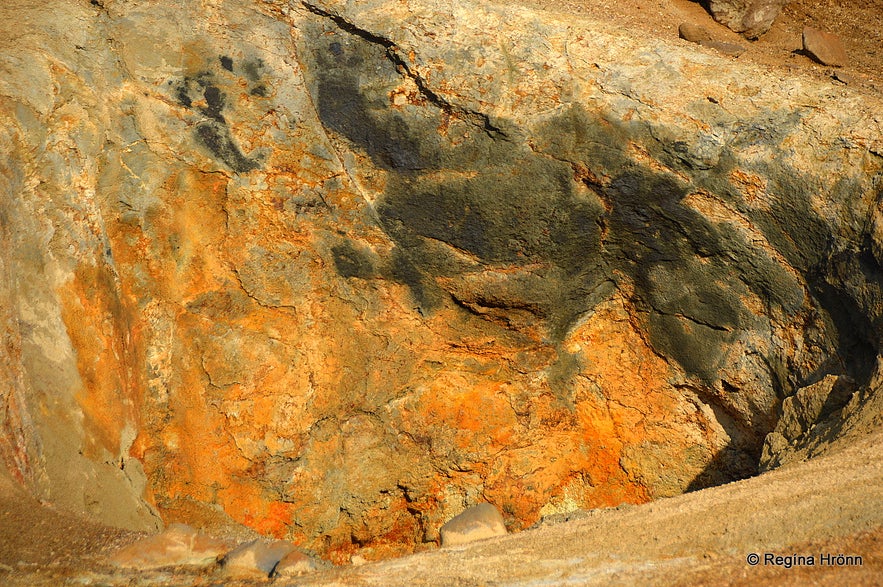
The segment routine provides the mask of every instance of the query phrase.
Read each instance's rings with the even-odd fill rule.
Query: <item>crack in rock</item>
[[[396,43],[387,38],[357,26],[339,15],[333,14],[307,2],[301,3],[309,12],[331,20],[342,30],[371,43],[379,45],[385,48],[387,57],[397,70],[413,81],[419,92],[424,98],[447,114],[459,117],[473,125],[493,139],[511,141],[509,135],[501,128],[495,125],[487,114],[458,105],[454,104],[431,89],[424,78],[401,56],[401,49]]]

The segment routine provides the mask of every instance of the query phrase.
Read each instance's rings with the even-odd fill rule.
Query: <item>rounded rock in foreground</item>
[[[444,524],[440,529],[441,543],[443,547],[469,543],[475,541],[498,536],[507,535],[507,531],[502,517],[498,510],[492,504],[484,503],[470,507]]]
[[[308,554],[298,549],[294,549],[283,557],[277,564],[272,573],[272,577],[293,577],[314,572],[331,567],[330,563]]]
[[[290,542],[279,540],[271,542],[260,540],[255,540],[241,545],[227,554],[222,561],[225,576],[238,578],[257,577],[268,577],[282,559],[295,550],[295,546]]]
[[[119,567],[145,570],[173,566],[207,566],[216,563],[218,558],[235,546],[231,542],[211,537],[186,524],[172,524],[162,533],[138,541],[120,549],[111,557],[110,562]]]

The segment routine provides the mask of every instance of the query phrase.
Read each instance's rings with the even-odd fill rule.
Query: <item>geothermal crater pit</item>
[[[786,78],[691,47],[604,33],[590,21],[573,23],[510,5],[317,1],[300,3],[65,3],[24,7],[37,33],[3,49],[20,60],[0,83],[0,199],[3,457],[17,480],[43,501],[136,531],[181,521],[214,530],[243,526],[300,544],[339,564],[356,554],[370,560],[435,547],[442,523],[476,502],[496,505],[510,531],[525,529],[547,515],[648,501],[743,478],[826,450],[832,440],[879,424],[878,364],[883,308],[883,143],[877,98],[833,90],[798,76]]]

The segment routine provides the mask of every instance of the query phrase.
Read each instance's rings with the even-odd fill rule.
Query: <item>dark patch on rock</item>
[[[222,67],[229,72],[233,72],[233,59],[228,56],[220,56],[219,59]]]
[[[368,278],[375,276],[375,270],[370,257],[365,252],[358,250],[350,241],[343,241],[335,245],[331,249],[336,270],[339,275],[345,278]]]
[[[254,82],[260,81],[264,67],[265,66],[263,60],[259,59],[245,60],[242,65],[242,70],[245,76],[249,81]]]
[[[212,121],[203,123],[197,126],[195,132],[197,139],[214,155],[234,171],[238,173],[245,173],[256,169],[260,166],[256,161],[245,156],[234,142],[229,130],[225,125],[219,122]]]
[[[633,293],[631,302],[646,321],[650,342],[658,352],[675,360],[689,375],[716,386],[722,362],[739,333],[755,329],[760,319],[743,302],[753,294],[761,300],[771,318],[786,320],[804,306],[805,288],[791,271],[795,270],[811,283],[811,292],[846,338],[836,349],[843,358],[857,349],[850,316],[861,316],[824,293],[826,269],[819,269],[833,238],[830,226],[807,208],[814,188],[809,180],[774,161],[751,170],[769,179],[769,191],[782,195],[770,210],[745,206],[740,192],[728,179],[739,151],[750,147],[775,148],[802,119],[799,111],[761,113],[756,119],[745,121],[730,143],[687,141],[673,131],[639,122],[595,117],[577,105],[554,115],[533,131],[530,148],[477,130],[472,120],[452,116],[457,110],[432,100],[392,108],[389,97],[408,74],[389,57],[390,42],[345,32],[327,24],[316,28],[313,72],[317,106],[323,124],[364,152],[376,166],[388,171],[385,192],[375,205],[381,226],[399,246],[388,276],[408,284],[422,309],[432,309],[446,293],[465,310],[500,323],[501,312],[525,313],[525,308],[543,308],[531,314],[545,321],[549,338],[560,341],[574,321],[613,290],[600,284],[620,284]],[[554,286],[539,289],[513,279],[504,295],[463,288],[488,286],[461,278],[465,257],[484,271],[501,271],[529,265],[556,269],[548,274]],[[685,200],[697,190],[706,190],[741,222],[747,219],[792,266],[787,267],[730,223],[706,217]],[[652,157],[692,179],[687,181],[636,162],[626,149],[631,142],[644,145]]]
[[[268,97],[268,91],[266,85],[262,84],[251,89],[249,93],[253,96],[262,97]]]
[[[207,106],[200,109],[205,115],[220,122],[224,122],[224,118],[221,112],[224,106],[224,96],[220,90],[215,86],[211,84],[206,84],[203,93]]]
[[[429,312],[439,307],[442,302],[441,290],[423,274],[401,247],[393,250],[391,267],[388,274],[390,278],[397,282],[408,286],[421,313]]]
[[[178,103],[183,106],[187,108],[192,108],[192,101],[189,95],[188,90],[186,83],[176,86],[175,93]]]
[[[350,52],[349,56],[340,55],[336,61],[323,60],[320,66],[326,71],[320,78],[318,86],[318,107],[320,117],[325,125],[346,137],[364,150],[380,168],[389,170],[414,171],[432,167],[428,160],[421,156],[421,147],[411,134],[402,117],[389,111],[383,101],[383,96],[366,97],[360,90],[359,78],[353,70],[336,66],[341,60],[349,64],[360,64],[363,58],[359,53]],[[383,71],[378,73],[394,79],[397,75],[380,51],[375,57]],[[360,47],[363,52],[371,52],[374,46]]]
[[[580,373],[582,366],[579,360],[579,355],[571,353],[562,348],[559,348],[557,361],[548,368],[547,374],[549,386],[557,401],[561,406],[571,410],[575,408],[573,393],[574,386],[573,379]]]
[[[202,115],[210,119],[197,125],[194,131],[197,141],[204,146],[217,158],[237,173],[244,173],[261,167],[258,161],[243,154],[237,145],[222,113],[226,104],[225,92],[215,83],[216,77],[209,71],[203,71],[195,75],[186,77],[179,82],[169,81],[175,90],[175,96],[179,104],[189,109],[194,110],[194,100],[191,96],[192,92],[199,94],[206,104],[195,109]],[[223,67],[226,58],[233,65],[229,58],[221,57]]]

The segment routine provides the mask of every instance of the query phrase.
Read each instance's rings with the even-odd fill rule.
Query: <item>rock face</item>
[[[715,20],[735,31],[741,33],[750,39],[756,39],[768,31],[785,4],[786,0],[708,0],[707,5],[709,11]]]
[[[655,45],[509,6],[464,2],[115,1],[42,3],[23,0],[1,6],[0,63],[0,310],[4,329],[0,397],[4,460],[33,491],[49,501],[136,529],[195,519],[203,525],[240,523],[342,561],[358,549],[369,559],[435,542],[442,522],[474,503],[490,502],[516,530],[554,513],[663,497],[753,474],[784,399],[828,376],[850,378],[867,398],[883,329],[883,213],[883,134],[878,101],[797,80],[785,81],[688,48]]]
[[[850,377],[828,375],[821,380],[798,390],[796,394],[785,399],[782,408],[782,416],[773,432],[769,434],[765,440],[760,462],[760,470],[766,471],[788,463],[797,462],[822,455],[837,449],[870,430],[879,429],[883,424],[883,364],[879,361],[868,384],[859,388]]]

